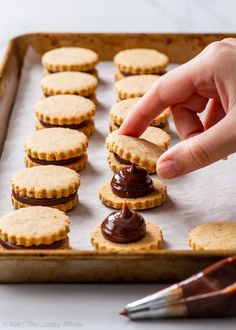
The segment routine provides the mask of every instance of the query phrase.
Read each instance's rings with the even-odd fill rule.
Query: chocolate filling
[[[91,75],[96,74],[96,69],[90,69],[92,70],[84,71],[78,71],[80,70],[76,71],[74,72],[79,72],[91,74]],[[52,74],[53,73],[57,73],[64,72],[67,70],[63,71],[55,71],[48,69],[47,68],[48,73]]]
[[[88,96],[80,95],[79,93],[73,92],[75,93],[71,94],[69,92],[69,95],[75,95],[81,96],[88,99],[92,100],[94,94],[86,95]],[[43,93],[43,94],[46,98],[52,96],[54,95],[50,95],[46,93]],[[68,95],[68,94],[65,94],[61,93],[61,95]]]
[[[113,152],[114,157],[117,161],[121,163],[122,164],[129,165],[133,164],[131,162],[122,158],[117,154]]]
[[[84,127],[87,126],[89,121],[88,120],[84,121],[83,122],[78,124],[62,125],[47,123],[41,120],[40,121],[41,125],[46,128],[49,128],[60,127],[74,129],[79,129]]]
[[[27,247],[26,247],[22,245],[18,245],[10,243],[0,239],[0,244],[1,244],[3,248],[10,250],[20,250],[25,249],[29,250],[34,249],[58,249],[63,246],[65,240],[64,239],[59,241],[57,241],[49,245],[43,244],[38,245],[34,245]]]
[[[142,216],[138,213],[130,210],[126,204],[122,207],[122,210],[113,212],[102,222],[101,229],[103,236],[110,241],[117,243],[131,243],[137,241],[141,239],[145,236],[146,230],[146,225],[144,220]]]
[[[34,206],[54,206],[67,203],[67,202],[72,201],[75,197],[77,193],[77,192],[66,197],[56,198],[33,198],[25,196],[21,196],[16,193],[12,190],[12,195],[14,198],[16,200],[21,203]]]
[[[34,159],[31,155],[27,155],[30,160],[35,163],[42,165],[54,165],[63,166],[72,164],[80,160],[81,159],[81,155],[80,157],[76,157],[67,159],[57,160],[43,160],[35,158]]]
[[[124,72],[120,70],[120,73],[125,77],[127,77],[135,75],[139,75],[139,73],[135,73],[135,74]],[[154,75],[163,75],[168,71],[164,70],[157,73],[149,73],[147,74]]]
[[[135,198],[147,195],[154,190],[154,185],[152,180],[146,170],[134,164],[130,166],[126,167],[122,170],[114,174],[114,175],[111,181],[111,186],[112,192],[116,195],[120,197],[127,198]]]

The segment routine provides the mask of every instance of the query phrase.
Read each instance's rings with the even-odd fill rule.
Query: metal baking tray
[[[0,251],[0,283],[38,283],[42,282],[95,283],[148,282],[171,282],[181,280],[223,257],[234,255],[236,251],[213,251],[165,250],[149,253],[143,253],[122,254],[81,250],[55,251],[50,250]],[[40,55],[53,48],[64,46],[80,46],[93,49],[98,53],[101,60],[112,60],[113,56],[121,49],[139,47],[157,48],[168,55],[173,63],[184,63],[196,55],[209,43],[228,37],[235,37],[236,35],[218,34],[153,34],[77,33],[35,33],[18,36],[9,42],[0,70],[0,121],[4,124],[0,134],[0,155],[2,152],[8,128],[9,120],[17,91],[24,57],[28,48],[31,47]]]

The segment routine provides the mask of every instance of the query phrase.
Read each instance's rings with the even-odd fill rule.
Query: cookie
[[[129,98],[116,103],[113,105],[110,111],[111,123],[115,123],[118,127],[123,123],[130,111],[133,107],[141,98]],[[166,125],[167,122],[170,115],[170,113],[169,109],[165,109],[160,115],[155,118],[151,124],[151,126],[160,127],[161,128]]]
[[[36,124],[36,129],[48,128],[55,127],[60,127],[67,128],[76,129],[82,132],[89,137],[93,133],[94,129],[94,117],[96,109],[95,104],[90,100],[80,96],[72,95],[56,95],[46,98],[45,98],[38,102],[34,107],[35,114],[38,120]]]
[[[24,209],[20,209],[7,214],[0,219],[0,244],[5,249],[23,249],[27,248],[34,249],[59,249],[66,247],[67,239],[67,235],[69,231],[70,219],[65,213],[58,210],[47,207],[35,206],[37,207],[29,207]]]
[[[189,245],[191,246],[193,250],[236,250],[236,222],[226,221],[221,221],[219,222],[215,222],[207,223],[199,225],[190,231],[188,238]]]
[[[88,140],[86,136],[82,133],[78,131],[67,128],[53,128],[40,130],[35,132],[28,137],[25,142],[25,163],[26,167],[30,167],[42,165],[46,165],[65,166],[72,169],[76,171],[82,170],[86,166],[87,162],[87,156],[86,152],[88,144]]]
[[[162,248],[163,244],[163,238],[162,233],[158,226],[150,222],[146,221],[146,234],[141,240],[127,244],[119,243],[115,243],[108,240],[102,235],[100,223],[92,232],[91,235],[91,242],[95,249],[99,251],[114,252],[130,252],[151,251],[156,250]]]
[[[94,68],[98,61],[98,54],[92,50],[84,48],[76,47],[60,47],[62,48],[57,48],[49,51],[45,53],[42,57],[42,65],[46,68],[49,73],[53,73],[67,71],[79,71],[88,73],[93,74]]]
[[[150,126],[142,135],[140,138],[133,137],[122,135],[118,135],[117,130],[109,134],[106,140],[106,148],[111,152],[115,153],[120,159],[120,163],[123,160],[136,164],[144,168],[150,173],[156,173],[156,163],[158,159],[161,155],[166,149],[162,148],[164,144],[166,148],[166,144],[169,139],[160,139],[160,143],[162,146],[158,145],[158,138],[154,141],[154,137],[159,135],[160,137],[163,135],[159,132],[152,134],[148,132],[154,129]],[[155,144],[145,139],[150,138],[156,143]],[[161,131],[161,133],[166,133],[159,129],[153,128],[156,130]]]
[[[115,83],[115,90],[118,100],[122,100],[130,98],[142,97],[150,88],[160,77],[161,76],[155,75],[135,75],[123,79]]]
[[[114,58],[114,62],[120,74],[125,76],[128,75],[157,74],[158,74],[166,69],[166,67],[169,62],[169,58],[164,54],[154,49],[142,48],[136,48],[130,49],[123,50],[116,54]]]
[[[73,72],[70,71],[66,72],[62,72],[54,73],[44,77],[41,82],[41,86],[44,96],[48,97],[49,96],[61,94],[66,94],[83,96],[87,98],[94,98],[94,94],[95,94],[98,83],[97,79],[93,76],[87,73],[77,72]]]
[[[70,210],[78,205],[78,196],[77,192],[80,185],[80,176],[73,170],[63,166],[47,165],[45,166],[38,166],[25,169],[17,172],[11,179],[12,193],[12,204],[16,209],[29,206],[49,206],[64,211]]]
[[[167,197],[167,189],[165,185],[158,179],[154,178],[153,180],[154,186],[154,190],[147,195],[135,198],[126,198],[120,197],[114,194],[112,190],[110,182],[105,183],[101,188],[99,192],[99,197],[102,203],[112,208],[117,209],[121,209],[124,204],[127,204],[130,209],[135,210],[141,210],[153,208],[162,205],[166,201]]]

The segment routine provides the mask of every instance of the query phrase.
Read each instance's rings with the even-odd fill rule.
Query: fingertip
[[[178,163],[175,159],[166,159],[168,160],[158,161],[157,163],[156,170],[159,177],[163,179],[171,179],[181,175],[181,168]]]

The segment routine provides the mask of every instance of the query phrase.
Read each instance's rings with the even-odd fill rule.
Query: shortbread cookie
[[[154,186],[154,190],[147,195],[135,198],[126,198],[120,197],[114,194],[112,190],[110,182],[105,183],[101,188],[99,192],[99,197],[102,203],[109,207],[117,209],[121,209],[124,204],[127,204],[130,209],[135,210],[141,210],[153,208],[162,205],[166,201],[167,197],[167,190],[165,185],[158,179],[154,178],[153,180]]]
[[[153,49],[141,48],[135,48],[133,49],[128,49],[121,51],[117,54],[116,54],[114,58],[114,62],[118,69],[120,73],[125,75],[128,74],[132,75],[145,74],[158,74],[164,71],[170,59],[164,54],[158,51]]]
[[[55,95],[41,100],[34,106],[34,110],[38,121],[36,125],[36,129],[48,128],[55,127],[62,127],[67,128],[76,129],[90,136],[94,129],[94,123],[93,118],[95,114],[96,108],[94,103],[88,99],[80,96],[72,95]]]
[[[222,221],[216,222],[207,223],[199,225],[190,231],[188,239],[189,243],[193,250],[236,250],[236,222],[226,221]]]
[[[171,141],[170,137],[171,136],[161,129],[157,127],[155,127],[149,126],[140,137],[142,139],[144,139],[154,144],[155,144],[163,149],[168,149],[169,146]]]
[[[77,72],[73,72],[69,71],[65,72],[54,73],[44,77],[41,82],[41,87],[43,92],[46,97],[54,95],[62,94],[66,94],[83,96],[88,98],[93,96],[96,90],[98,82],[95,77],[87,73]]]
[[[138,138],[122,135],[118,135],[118,131],[114,131],[107,136],[106,142],[106,146],[109,151],[117,154],[120,158],[140,166],[147,170],[150,173],[155,173],[156,169],[156,163],[158,159],[165,150],[162,146],[157,145],[158,141],[155,144],[151,142],[144,139],[142,134],[142,138]],[[163,144],[163,141],[160,143]]]
[[[69,231],[70,219],[65,213],[58,210],[47,207],[35,206],[17,210],[3,216],[0,220],[0,244],[5,249],[58,249],[65,248],[68,244],[67,235]]]
[[[98,61],[98,57],[97,53],[89,49],[77,47],[60,47],[62,48],[57,48],[49,51],[45,53],[42,57],[42,65],[47,69],[49,73],[53,73],[67,71],[80,71],[89,73],[93,73],[94,68]]]
[[[144,237],[139,241],[126,244],[112,242],[108,240],[102,235],[101,228],[100,224],[95,228],[91,234],[91,242],[94,247],[99,251],[120,252],[130,252],[151,251],[161,249],[163,245],[163,238],[162,233],[159,227],[150,222],[146,221],[146,233]]]
[[[122,100],[130,98],[142,97],[150,88],[160,77],[161,76],[155,75],[135,75],[123,79],[119,81],[117,81],[115,85],[115,89],[118,100]]]
[[[123,123],[130,111],[134,106],[140,99],[141,98],[128,98],[130,99],[123,100],[114,104],[111,109],[110,111],[111,123],[114,122],[118,127]],[[159,127],[159,125],[161,129],[164,123],[164,127],[165,126],[167,122],[170,115],[169,109],[166,109],[159,115],[155,118],[151,124],[151,126]]]
[[[11,179],[12,191],[12,203],[15,208],[27,207],[28,206],[48,206],[56,208],[62,211],[67,211],[78,205],[78,196],[77,191],[80,184],[80,176],[73,170],[63,166],[47,165],[45,166],[38,166],[22,170],[16,173]]]
[[[65,166],[70,168],[76,171],[82,170],[86,166],[87,162],[87,156],[86,152],[88,144],[88,140],[86,136],[82,133],[78,131],[67,128],[53,128],[40,130],[35,132],[28,137],[25,142],[25,163],[26,167],[29,167],[43,165],[50,165]]]

